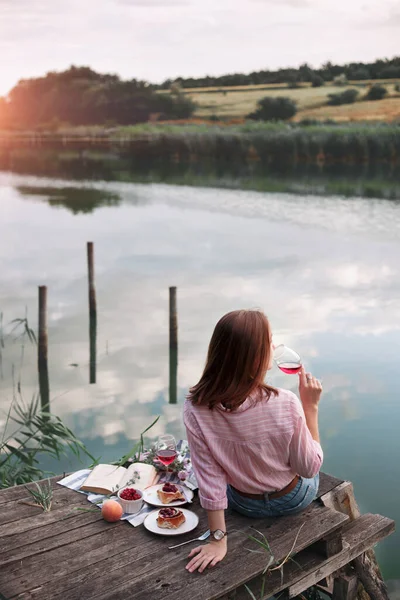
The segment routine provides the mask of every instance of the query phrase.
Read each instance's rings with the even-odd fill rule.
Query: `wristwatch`
[[[227,537],[227,532],[225,532],[219,529],[210,532],[213,537],[216,541],[221,541],[226,535]]]

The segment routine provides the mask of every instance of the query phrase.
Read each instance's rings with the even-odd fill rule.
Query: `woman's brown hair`
[[[219,404],[234,411],[253,393],[260,398],[262,390],[269,397],[278,393],[276,389],[264,383],[264,380],[269,363],[271,350],[271,333],[268,320],[264,312],[253,310],[237,310],[224,315],[216,325],[209,346],[206,364],[203,374],[199,382],[189,390],[189,398],[194,404],[206,405],[211,409]]]

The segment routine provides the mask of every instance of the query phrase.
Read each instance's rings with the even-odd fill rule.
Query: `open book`
[[[123,467],[118,467],[114,465],[102,464],[95,466],[80,488],[83,491],[92,492],[100,494],[111,494],[128,485],[140,490],[144,490],[145,488],[155,484],[158,477],[156,469],[153,465],[142,463],[132,463],[127,469]]]

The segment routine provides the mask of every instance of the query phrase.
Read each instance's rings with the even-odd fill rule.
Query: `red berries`
[[[126,488],[119,494],[121,499],[129,501],[136,500],[140,500],[142,496],[141,496],[140,492],[139,492],[133,488]]]
[[[159,511],[159,515],[164,518],[171,518],[176,517],[179,511],[177,509],[173,508],[164,508]]]
[[[172,484],[167,482],[167,484],[166,482],[162,488],[162,491],[168,493],[174,493],[178,491],[178,489],[176,485]]]

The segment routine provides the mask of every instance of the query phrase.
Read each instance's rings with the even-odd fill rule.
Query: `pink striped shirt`
[[[220,406],[211,410],[206,406],[194,405],[189,399],[184,402],[184,418],[194,471],[198,480],[200,503],[207,510],[218,510],[227,508],[226,485],[230,484],[240,491],[251,493],[261,493],[281,490],[291,482],[296,474],[306,478],[314,477],[320,470],[323,459],[323,452],[320,444],[313,439],[308,429],[303,408],[297,396],[290,391],[279,389],[279,395],[255,403],[250,397],[234,412],[229,411]]]

